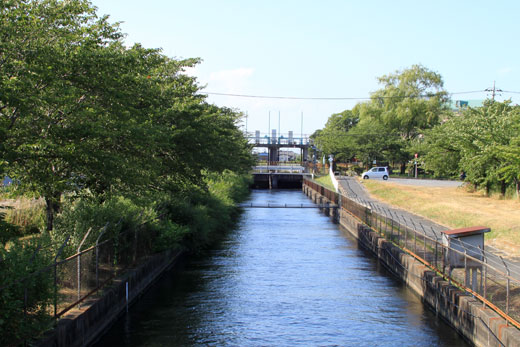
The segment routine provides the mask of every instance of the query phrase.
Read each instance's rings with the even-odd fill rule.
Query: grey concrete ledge
[[[112,284],[102,290],[101,297],[89,299],[82,303],[81,308],[77,308],[70,311],[58,321],[57,326],[52,330],[46,333],[44,338],[33,343],[36,346],[46,347],[85,346],[93,343],[126,311],[127,307],[140,297],[146,289],[156,281],[164,272],[170,268],[179,260],[183,253],[179,251],[167,251],[148,258],[144,263],[135,268],[130,270],[120,277],[114,280]],[[126,296],[127,282],[128,284],[128,302]]]

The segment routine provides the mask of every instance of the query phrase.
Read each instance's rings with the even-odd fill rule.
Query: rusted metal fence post
[[[368,219],[369,212],[369,208],[366,204],[366,201],[365,203],[365,222],[369,227],[370,225],[370,223]]]
[[[26,319],[27,315],[27,307],[28,297],[27,284],[24,280],[24,319]],[[36,258],[37,254],[41,248],[41,245],[40,240],[36,249],[32,256],[29,260],[28,265],[30,266]],[[26,270],[27,271],[28,271],[27,267]]]
[[[427,237],[426,232],[421,222],[420,225],[422,229],[424,234],[424,239],[423,237],[424,242],[423,249],[423,259],[427,260],[426,259],[426,253]]]
[[[431,228],[432,232],[435,238],[435,242],[434,257],[434,264],[435,268],[438,268],[438,243],[439,238],[438,238],[437,234],[433,228],[432,226]]]
[[[383,207],[382,210],[383,214],[384,212],[385,220],[384,224],[385,226],[385,236],[390,242],[391,240],[391,235],[389,238],[388,231],[388,216],[387,212]]]
[[[503,263],[507,273],[507,278],[506,297],[506,314],[509,315],[509,311],[510,293],[510,271],[506,263],[502,257],[503,256],[499,256],[502,262]],[[507,325],[507,320],[506,323]]]
[[[487,299],[486,294],[487,296],[487,259],[483,250],[479,244],[479,249],[481,253],[483,261],[483,263],[481,273],[481,291],[483,294],[484,299]],[[485,308],[486,304],[485,300],[483,300],[483,308]]]
[[[97,239],[96,240],[96,260],[95,264],[96,276],[96,287],[99,287],[99,241],[106,231],[109,225],[109,222],[107,222],[105,226],[104,226]]]
[[[416,245],[417,241],[417,234],[415,230],[413,230],[414,238],[414,253],[417,254],[417,249]]]
[[[64,248],[68,242],[70,238],[69,234],[66,239],[63,244],[62,244],[58,250],[54,259],[54,317],[56,320],[57,316],[57,288],[58,283],[57,276],[57,260],[61,254]]]
[[[467,288],[468,287],[468,283],[469,275],[467,267],[467,251],[463,244],[464,250],[464,267],[465,277],[464,284]]]
[[[77,255],[78,253],[77,262],[77,283],[78,287],[77,292],[78,301],[80,301],[81,297],[81,253],[80,255],[81,248],[86,240],[92,228],[89,228],[85,234],[77,249]],[[82,303],[78,303],[78,308],[80,308]]]
[[[390,210],[388,210],[388,211],[390,215],[390,224],[391,240],[395,239],[394,238],[393,229],[394,231],[394,222],[393,217]]]
[[[407,228],[406,223],[402,226],[404,227],[403,230],[405,235],[404,242],[404,247],[407,248],[408,246],[407,244],[408,232]],[[404,217],[403,220],[404,222]]]

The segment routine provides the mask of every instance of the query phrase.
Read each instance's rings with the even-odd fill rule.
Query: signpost
[[[417,163],[418,153],[415,153],[415,158],[414,162],[415,168],[415,177],[417,180],[418,174]]]

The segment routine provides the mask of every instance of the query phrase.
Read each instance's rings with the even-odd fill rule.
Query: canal
[[[355,345],[386,346],[467,346],[462,338],[421,303],[420,299],[382,267],[369,253],[358,246],[357,241],[342,231],[316,209],[271,209],[256,208],[245,210],[237,229],[229,232],[217,246],[197,257],[193,257],[179,269],[169,272],[135,304],[98,343],[99,346],[310,346],[351,346]],[[271,203],[309,203],[308,198],[299,191],[280,191],[254,190],[250,199],[254,204]]]

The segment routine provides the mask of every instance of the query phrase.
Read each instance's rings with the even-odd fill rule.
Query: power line
[[[504,92],[500,89],[496,89],[495,85],[495,81],[493,82],[493,86],[492,90],[491,88],[486,88],[485,91],[493,93],[492,94],[492,100],[495,100],[495,97],[497,93],[498,93]],[[501,94],[497,94],[499,95]]]
[[[391,96],[357,97],[306,97],[284,96],[274,96],[260,95],[240,94],[224,93],[216,92],[202,92],[201,90],[201,94],[222,96],[237,97],[249,98],[272,99],[299,100],[327,100],[331,101],[336,100],[370,100],[374,98],[379,99],[397,99],[414,98],[418,98],[433,97],[438,95],[433,93],[431,94],[412,95],[402,96]],[[453,95],[480,93],[485,92],[488,90],[479,90],[475,91],[469,91],[448,93],[446,94]]]

